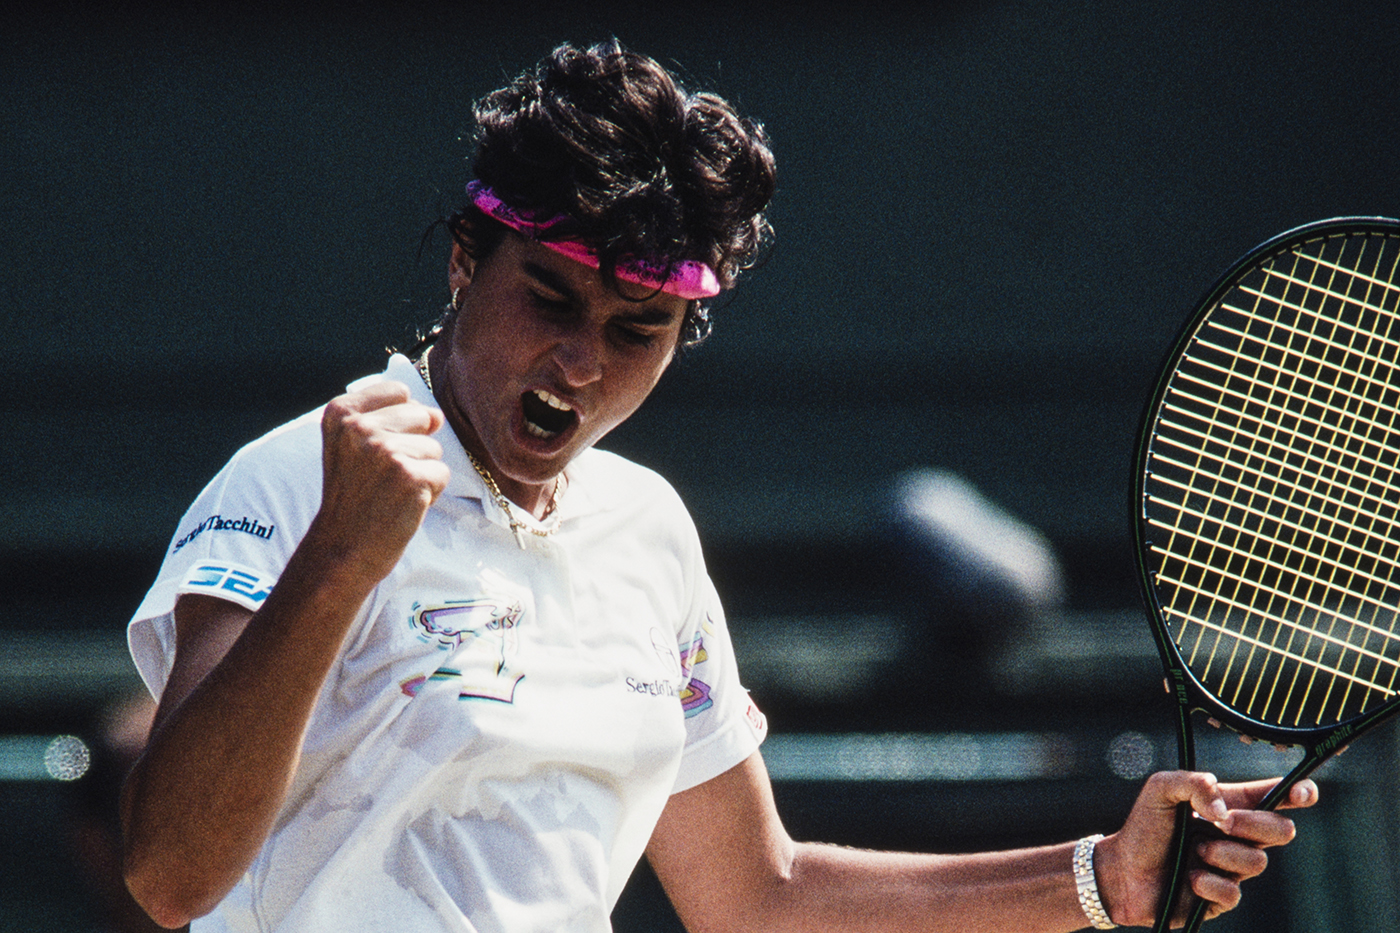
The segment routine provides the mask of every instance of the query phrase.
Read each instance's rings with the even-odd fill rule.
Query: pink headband
[[[681,261],[673,264],[628,258],[616,264],[615,274],[620,279],[656,288],[688,300],[712,297],[720,293],[720,287],[712,267],[697,261]],[[532,238],[565,218],[561,215],[540,222],[531,214],[512,207],[504,202],[485,184],[474,180],[467,184],[467,195],[479,209],[515,230]],[[560,254],[596,269],[601,265],[595,251],[575,240],[536,241]]]

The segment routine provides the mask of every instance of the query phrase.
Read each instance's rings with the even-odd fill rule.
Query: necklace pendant
[[[526,550],[526,543],[522,527],[517,523],[511,521],[511,529],[521,550]]]

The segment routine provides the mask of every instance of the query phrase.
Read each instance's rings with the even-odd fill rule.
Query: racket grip
[[[1201,925],[1204,921],[1207,908],[1207,902],[1199,898],[1193,898],[1194,903],[1188,917],[1183,933],[1197,933]]]
[[[1197,818],[1189,812],[1189,805],[1178,805],[1178,819],[1183,808],[1187,810],[1188,837],[1182,842],[1183,846],[1190,842],[1194,834],[1194,839],[1226,839],[1230,837],[1212,824]],[[1190,905],[1182,933],[1196,933],[1204,921],[1209,906],[1208,902],[1192,893],[1189,897]],[[1175,870],[1181,873],[1179,878],[1174,877],[1171,891],[1169,895],[1174,903],[1186,878],[1185,866],[1190,862],[1183,847],[1183,856],[1178,861]],[[1266,806],[1267,800],[1255,809],[1272,810],[1277,804],[1277,800],[1272,804]],[[1160,926],[1161,919],[1159,916],[1159,927],[1154,929],[1166,930],[1166,926]],[[1287,793],[1287,786],[1282,793]]]
[[[1177,901],[1187,874],[1186,867],[1188,863],[1187,838],[1193,816],[1191,805],[1187,803],[1177,804],[1175,827],[1171,843],[1171,852],[1173,856],[1169,864],[1167,882],[1158,905],[1157,920],[1153,927],[1153,933],[1167,933],[1170,927],[1173,906]],[[1195,906],[1193,914],[1205,906],[1203,902]]]

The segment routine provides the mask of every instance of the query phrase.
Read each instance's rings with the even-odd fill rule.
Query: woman
[[[679,347],[706,334],[705,304],[750,263],[767,229],[762,213],[774,190],[773,160],[762,131],[712,95],[686,95],[656,63],[613,46],[562,49],[478,106],[479,142],[467,207],[451,221],[450,308],[413,360],[395,355],[385,373],[241,450],[191,507],[130,630],[134,657],[160,705],[151,743],[130,777],[123,802],[128,886],[159,923],[202,930],[606,930],[611,907],[644,850],[689,929],[1070,930],[1093,922],[1147,923],[1157,898],[1175,804],[1185,801],[1237,838],[1202,843],[1192,885],[1219,913],[1237,903],[1240,881],[1264,870],[1263,847],[1288,842],[1293,826],[1279,814],[1249,812],[1266,788],[1218,784],[1207,774],[1154,775],[1122,830],[1100,841],[966,857],[870,853],[792,842],[779,822],[758,748],[766,725],[740,686],[721,611],[685,508],[660,477],[592,446],[643,403]],[[1291,803],[1312,804],[1317,789],[1302,783]],[[1071,855],[1092,868],[1077,891]]]

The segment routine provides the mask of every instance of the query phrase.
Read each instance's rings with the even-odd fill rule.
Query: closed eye
[[[619,339],[628,344],[643,347],[652,345],[656,339],[655,333],[638,329],[621,324],[615,325],[615,331],[618,335]]]
[[[544,311],[556,314],[567,313],[573,311],[573,303],[566,298],[549,296],[531,289],[529,295],[532,304]]]

